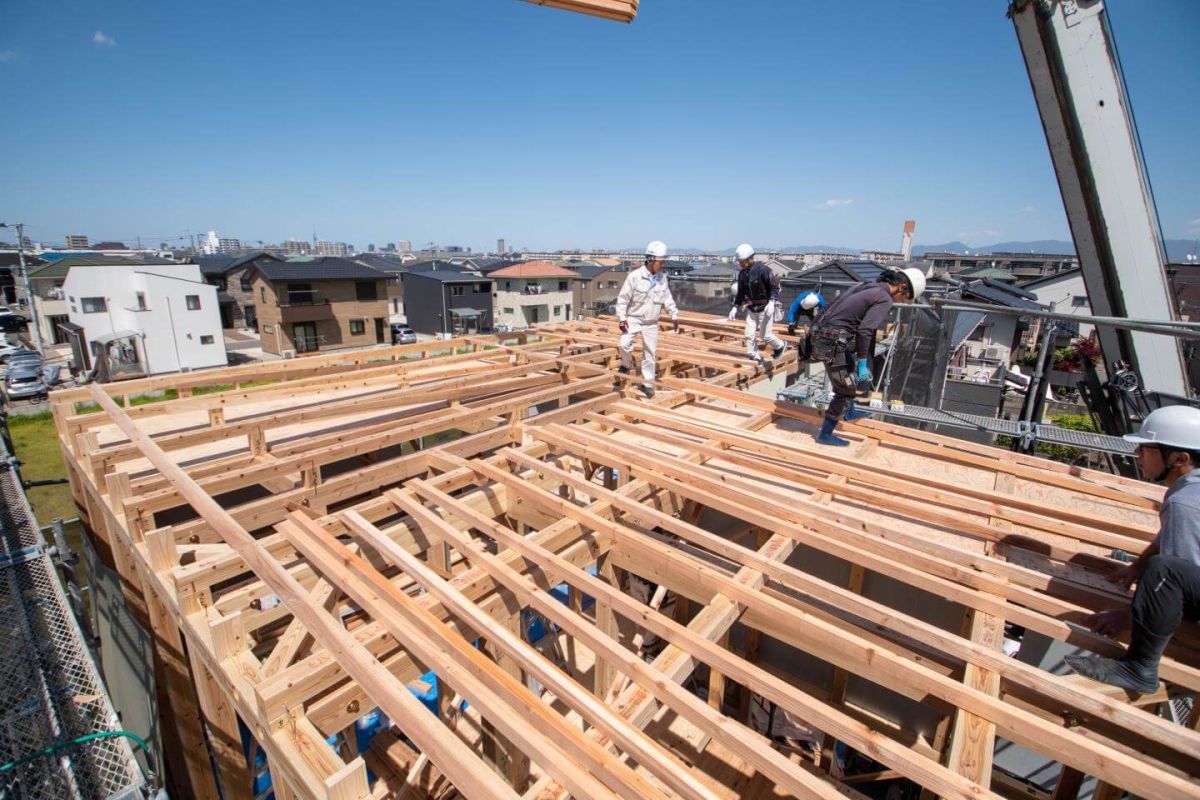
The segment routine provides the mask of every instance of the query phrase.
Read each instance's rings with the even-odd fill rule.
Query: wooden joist
[[[903,778],[946,798],[992,797],[994,742],[1003,737],[1042,755],[1067,777],[1097,775],[1107,790],[1164,798],[1200,797],[1200,733],[1151,713],[1167,696],[1200,692],[1200,632],[1185,627],[1162,662],[1167,689],[1139,704],[1080,679],[1063,679],[1000,652],[1005,622],[1108,655],[1121,646],[1074,624],[1090,611],[1129,603],[1105,582],[1113,547],[1137,552],[1153,537],[1160,488],[873,421],[846,426],[859,447],[835,451],[812,444],[813,412],[738,389],[794,367],[793,359],[766,371],[741,359],[740,331],[722,320],[685,314],[682,334],[661,337],[659,393],[652,402],[631,399],[632,379],[616,373],[612,320],[557,324],[509,337],[477,337],[55,393],[55,423],[73,492],[93,535],[121,573],[131,604],[146,610],[171,662],[162,700],[176,709],[169,740],[193,744],[169,766],[183,792],[212,793],[200,770],[215,763],[223,785],[244,782],[236,734],[239,719],[267,752],[280,797],[418,796],[424,790],[484,797],[530,797],[725,799],[737,792],[724,783],[720,757],[752,771],[759,788],[800,797],[851,797],[872,781]],[[751,697],[761,698],[826,740],[820,767],[798,763],[749,726]],[[360,759],[325,744],[376,707],[396,726]],[[829,775],[835,739],[879,762],[882,767],[858,776]],[[408,689],[428,669],[438,674],[440,715],[428,712]],[[179,398],[121,410],[112,398],[173,388]],[[934,620],[924,605],[954,608],[963,626]],[[888,688],[893,703],[856,691],[864,680]],[[910,711],[921,706],[944,719],[935,731]],[[645,599],[634,598],[626,575],[652,582]],[[532,614],[551,638],[526,641]],[[802,663],[780,657],[780,647],[809,655]],[[684,727],[680,739],[660,738],[673,722]],[[77,415],[75,405],[89,400],[101,411]],[[662,652],[641,652],[650,635]]]

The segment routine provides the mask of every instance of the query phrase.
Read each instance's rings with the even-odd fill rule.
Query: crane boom
[[[1166,256],[1158,217],[1103,0],[1012,0],[1008,13],[1015,26],[1053,162],[1093,313],[1102,316],[1127,317],[1168,321],[1177,318],[1165,269]],[[1140,374],[1143,387],[1186,397],[1188,384],[1182,352],[1176,340],[1103,326],[1098,329],[1106,363],[1127,362]]]

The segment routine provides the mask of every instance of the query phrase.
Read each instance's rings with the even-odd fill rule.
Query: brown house
[[[257,251],[237,257],[221,256],[203,256],[195,258],[207,283],[217,286],[222,328],[247,328],[257,330],[257,310],[252,284],[255,267],[260,263],[281,262],[280,258],[265,251]]]
[[[629,271],[627,266],[610,266],[595,264],[582,264],[577,266],[569,265],[582,278],[573,283],[574,307],[582,314],[590,316],[614,303]]]
[[[341,258],[325,257],[301,261],[267,262],[256,265],[251,281],[256,303],[262,348],[265,352],[281,355],[294,350],[297,354],[390,342],[389,313],[386,284],[387,276],[377,270]]]

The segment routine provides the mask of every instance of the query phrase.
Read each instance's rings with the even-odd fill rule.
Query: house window
[[[510,291],[512,287],[511,285],[511,281],[506,280],[504,288],[505,288],[505,291]]]
[[[392,302],[393,313],[399,314],[399,300],[395,297]]]
[[[243,274],[240,279],[240,287],[241,291],[246,292],[252,292],[252,286],[251,281],[248,274],[244,273]]]
[[[266,302],[266,295],[265,286],[260,286],[260,301],[264,303]]]
[[[569,285],[568,281],[563,280],[558,282],[558,291],[566,291],[569,289]]]
[[[510,315],[514,313],[514,309],[511,307],[507,307],[503,308],[503,313],[509,315]]]
[[[349,323],[349,328],[351,336],[360,336],[365,334],[365,323],[361,320],[351,320]]]
[[[450,292],[451,296],[463,296],[465,292],[465,286],[457,285],[459,286],[450,286]]]
[[[106,299],[103,297],[84,297],[81,299],[82,305],[82,313],[102,313],[107,311]]]
[[[476,293],[490,293],[490,284],[486,283],[480,283],[476,285],[475,290]]]
[[[210,345],[214,344],[214,336],[210,335],[201,335],[200,340],[201,345]]]
[[[145,293],[140,291],[136,293],[137,310],[146,310],[147,308]]]
[[[553,315],[556,317],[561,316],[561,312],[562,310],[561,306],[553,306]]]
[[[186,295],[185,298],[187,310],[201,310],[200,298],[198,295]]]
[[[374,301],[378,299],[377,284],[371,281],[360,281],[356,283],[356,296],[358,301],[363,302]]]
[[[1077,308],[1088,307],[1088,299],[1086,295],[1074,295],[1072,298],[1072,307]]]
[[[618,287],[618,282],[615,280],[610,280],[608,283],[608,288],[611,289],[617,289]]]

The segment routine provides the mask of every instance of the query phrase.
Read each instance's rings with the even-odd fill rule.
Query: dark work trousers
[[[1195,621],[1200,619],[1200,565],[1188,560],[1169,556],[1156,555],[1150,558],[1138,582],[1131,608],[1133,627],[1131,649],[1137,646],[1138,628],[1156,636],[1171,637],[1183,620]]]
[[[807,336],[800,342],[798,356],[799,364],[820,360],[824,365],[834,394],[825,413],[825,420],[840,421],[848,402],[856,398],[858,394],[853,332],[840,329],[826,329],[816,326],[810,330]]]

